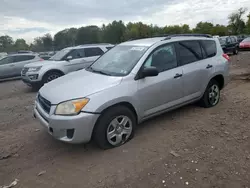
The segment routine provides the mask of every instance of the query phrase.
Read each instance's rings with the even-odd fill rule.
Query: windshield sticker
[[[131,50],[142,51],[146,48],[143,47],[132,47]]]

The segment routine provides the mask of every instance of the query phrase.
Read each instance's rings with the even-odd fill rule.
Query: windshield
[[[135,46],[119,45],[111,49],[103,55],[93,64],[88,68],[86,70],[94,72],[99,72],[97,73],[104,74],[114,76],[124,76],[130,73],[130,72],[148,48],[149,47],[139,46]]]
[[[250,42],[250,36],[249,38],[245,38],[242,42]]]
[[[62,50],[56,53],[55,55],[48,59],[49,60],[58,61],[62,60],[62,59],[66,54],[70,52],[70,49],[62,49]]]
[[[221,37],[220,36],[219,41],[221,45],[226,44],[226,38],[228,37]]]

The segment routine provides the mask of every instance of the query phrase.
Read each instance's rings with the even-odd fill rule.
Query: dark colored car
[[[247,38],[246,38],[240,43],[239,48],[242,50],[250,50],[250,37],[249,37]]]
[[[226,53],[232,53],[236,55],[238,54],[239,48],[239,44],[238,40],[236,36],[222,36],[224,37],[219,37],[219,40],[222,48],[225,54]]]

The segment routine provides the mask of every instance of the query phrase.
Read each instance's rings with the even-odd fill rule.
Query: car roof
[[[164,41],[174,42],[182,40],[215,40],[215,38],[198,37],[194,36],[177,36],[173,37],[169,36],[170,37],[156,37],[141,39],[133,40],[124,42],[119,45],[125,45],[138,46],[142,46],[149,47],[161,41],[166,40]]]
[[[108,46],[115,46],[113,44],[107,43],[98,43],[94,44],[85,44],[72,47],[63,48],[66,49],[70,49],[68,50],[73,49],[78,49],[88,47],[101,47],[105,46],[103,47]]]
[[[10,54],[7,56],[20,56],[31,55],[36,56],[38,54],[34,53],[19,53],[21,54],[15,53],[17,54]]]

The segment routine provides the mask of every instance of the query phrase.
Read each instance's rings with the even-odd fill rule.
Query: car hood
[[[95,93],[114,86],[119,84],[121,82],[122,78],[123,77],[118,77],[108,76],[90,72],[85,70],[81,70],[79,71],[73,72],[61,77],[46,84],[39,90],[39,92],[44,98],[48,100],[53,104],[57,104],[64,101],[85,97]]]
[[[42,60],[44,61],[38,61],[31,63],[25,65],[25,67],[30,67],[39,66],[43,66],[49,64],[60,63],[64,61],[56,61],[48,60],[50,61],[46,60]]]

